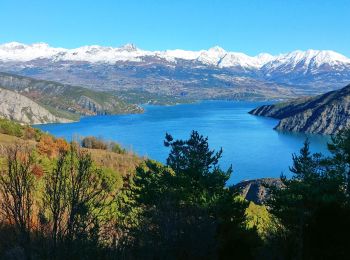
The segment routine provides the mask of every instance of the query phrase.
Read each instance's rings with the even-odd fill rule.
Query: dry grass
[[[20,138],[13,136],[8,135],[0,133],[0,157],[4,157],[5,156],[5,152],[4,148],[7,146],[12,145],[17,143],[21,143],[29,146],[30,147],[34,147],[36,144],[36,142],[32,140],[24,140]]]
[[[131,153],[122,154],[118,154],[110,151],[94,149],[87,149],[91,154],[93,159],[96,163],[98,165],[105,167],[110,168],[123,175],[124,176],[127,174],[134,173],[137,166],[141,163],[143,159]]]
[[[135,172],[135,168],[143,161],[143,159],[130,152],[125,154],[118,154],[107,150],[91,149],[83,148],[91,153],[93,159],[97,165],[115,170],[119,174],[123,176],[127,174],[132,174]],[[34,141],[27,141],[20,138],[4,134],[0,134],[0,145],[6,146],[13,144],[17,142],[21,143],[22,141],[34,146],[38,143]]]
[[[0,144],[5,145],[13,144],[13,143],[17,142],[21,142],[24,140],[17,137],[4,134],[0,133]]]

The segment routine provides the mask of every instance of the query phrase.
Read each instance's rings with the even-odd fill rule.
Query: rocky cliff
[[[339,90],[329,92],[325,94],[310,98],[304,98],[298,99],[288,102],[271,105],[265,105],[257,108],[249,112],[250,114],[275,118],[280,120],[278,124],[275,128],[276,130],[320,134],[335,134],[341,130],[350,126],[350,85],[349,85]]]
[[[69,120],[54,116],[47,110],[41,106],[24,96],[15,92],[4,89],[0,89],[0,117],[13,120],[21,123],[30,124],[37,124],[57,122],[69,122]]]
[[[256,204],[260,205],[264,204],[269,197],[268,187],[282,187],[283,185],[282,181],[278,178],[264,178],[260,179],[243,181],[235,185],[234,186],[233,188],[239,191],[239,192],[245,199],[249,201],[253,201]]]

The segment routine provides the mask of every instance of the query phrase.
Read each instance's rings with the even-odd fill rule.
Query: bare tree
[[[43,204],[45,208],[49,211],[51,219],[51,234],[53,255],[56,255],[57,246],[58,242],[62,242],[64,235],[65,229],[63,223],[65,219],[67,212],[68,201],[67,200],[67,182],[68,178],[67,173],[67,164],[66,162],[67,152],[63,150],[58,152],[59,153],[55,167],[51,172],[49,172],[45,178],[45,194],[43,198],[44,202]]]
[[[1,205],[1,212],[10,224],[14,225],[15,229],[19,234],[19,242],[24,249],[27,257],[30,257],[30,235],[32,226],[33,210],[33,206],[34,200],[33,195],[35,188],[35,184],[33,171],[34,161],[33,155],[31,150],[27,145],[21,144],[16,144],[12,146],[5,147],[6,161],[6,166],[3,167],[0,172],[0,183]]]
[[[60,252],[64,254],[64,251],[70,256],[74,257],[74,243],[80,243],[79,248],[79,253],[83,252],[82,245],[86,242],[98,242],[98,239],[103,212],[107,205],[108,198],[111,198],[110,186],[101,175],[101,171],[93,166],[93,162],[89,153],[81,150],[75,145],[71,143],[69,152],[60,151],[55,167],[45,178],[45,184],[44,209],[49,212],[50,231],[53,245],[53,256],[57,256],[57,250],[58,246],[64,246],[66,249]]]
[[[81,233],[86,233],[87,231],[91,231],[96,222],[96,216],[100,214],[108,196],[108,192],[106,189],[106,185],[100,175],[100,171],[94,167],[90,154],[80,150],[76,150],[71,153],[69,160],[69,171],[68,176],[69,180],[68,195],[68,204],[69,214],[67,224],[67,236],[68,240],[72,240]]]

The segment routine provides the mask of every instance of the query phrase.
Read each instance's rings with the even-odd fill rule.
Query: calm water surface
[[[106,140],[114,140],[120,143],[125,147],[134,151],[139,154],[164,162],[169,151],[163,145],[165,133],[169,132],[176,138],[184,139],[189,137],[190,132],[194,129],[209,137],[209,142],[212,148],[216,149],[223,148],[224,153],[220,165],[224,168],[228,168],[232,163],[234,171],[229,184],[236,183],[241,180],[265,177],[278,177],[283,172],[289,174],[288,168],[291,164],[291,154],[299,151],[306,137],[302,134],[292,134],[278,132],[272,129],[277,124],[277,120],[253,116],[247,112],[263,103],[248,102],[209,101],[200,103],[171,106],[145,106],[145,114],[112,116],[99,116],[82,118],[80,122],[65,124],[51,124],[36,126],[56,136],[71,139],[77,136],[85,136],[92,135],[104,138]],[[309,137],[312,151],[317,152],[327,153],[326,144],[329,138],[314,135]]]

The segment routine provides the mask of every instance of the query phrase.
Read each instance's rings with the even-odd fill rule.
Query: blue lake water
[[[263,103],[251,102],[209,101],[200,103],[171,106],[145,106],[145,114],[110,116],[98,116],[82,118],[80,122],[65,124],[51,124],[36,126],[58,137],[64,137],[70,140],[79,136],[93,135],[108,140],[116,141],[140,155],[145,156],[164,162],[169,151],[163,144],[164,137],[166,132],[171,133],[175,139],[186,139],[193,129],[208,137],[210,146],[215,149],[223,148],[223,157],[220,164],[225,169],[232,164],[234,172],[228,184],[236,183],[242,180],[266,177],[278,177],[282,173],[289,174],[288,168],[291,164],[292,153],[298,152],[307,136],[302,134],[281,133],[272,129],[279,122],[273,119],[253,116],[247,112]],[[311,151],[327,153],[326,145],[329,139],[322,136],[310,135]]]

